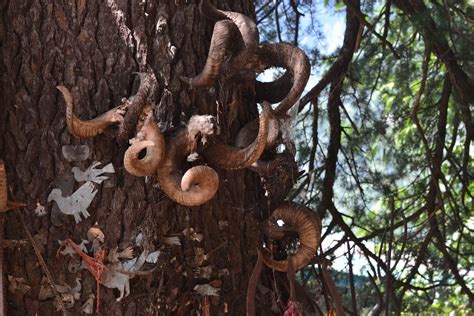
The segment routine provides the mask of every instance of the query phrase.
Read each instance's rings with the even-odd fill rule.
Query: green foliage
[[[334,190],[334,202],[357,237],[365,240],[386,263],[390,248],[392,274],[397,281],[392,292],[399,302],[392,301],[390,309],[406,315],[423,314],[446,314],[467,315],[472,313],[469,300],[447,263],[446,254],[440,250],[436,240],[430,233],[431,222],[435,220],[448,253],[467,287],[474,290],[473,264],[474,260],[474,174],[472,140],[469,140],[458,87],[452,82],[447,109],[446,135],[442,145],[441,175],[434,171],[434,159],[439,137],[440,108],[445,80],[453,79],[448,63],[456,63],[465,72],[470,83],[474,85],[474,6],[466,1],[449,0],[438,2],[422,2],[427,9],[419,14],[400,9],[391,1],[390,14],[386,15],[388,2],[368,1],[362,8],[366,20],[374,26],[377,33],[386,35],[386,40],[392,44],[399,58],[376,36],[366,27],[360,49],[354,56],[343,84],[341,115],[341,146],[338,157]],[[307,171],[301,182],[309,176],[312,180],[302,187],[299,197],[306,201],[319,201],[324,190],[323,183],[324,170],[329,140],[329,124],[326,109],[328,88],[319,95],[318,142],[314,170],[308,170],[309,156],[312,150],[312,132],[313,108],[306,107],[300,115],[296,142],[298,146],[300,168]],[[433,49],[432,42],[446,40],[456,59],[447,61]],[[334,56],[322,56],[321,60],[313,59],[314,69],[328,69],[335,61]],[[386,275],[379,266],[375,268],[380,292],[386,291]],[[334,11],[345,9],[344,1],[324,1],[325,8]],[[365,294],[358,292],[358,300],[366,299],[365,295],[374,295],[373,286],[368,282],[365,286],[372,289]],[[367,275],[365,271],[373,271],[365,259],[358,273]],[[424,28],[427,23],[438,31],[435,36],[427,34]],[[418,258],[421,262],[416,274],[408,278]],[[429,241],[426,253],[420,254],[422,244],[427,237]],[[428,62],[426,77],[423,73],[424,62]],[[391,229],[390,220],[393,213],[395,227]],[[315,11],[307,10],[305,14],[314,15]],[[350,308],[350,301],[345,300],[345,305]],[[325,223],[329,223],[332,218],[325,218]],[[341,231],[337,226],[332,232]]]

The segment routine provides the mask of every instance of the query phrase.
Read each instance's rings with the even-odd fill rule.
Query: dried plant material
[[[102,174],[109,173],[115,173],[114,166],[110,163],[101,168],[97,168],[102,162],[94,161],[87,169],[83,171],[77,167],[73,167],[71,170],[73,174],[76,181],[79,182],[84,182],[88,181],[93,182],[99,184],[108,179],[109,177]]]
[[[41,217],[47,215],[48,213],[43,205],[40,204],[39,201],[38,201],[34,210],[35,215],[39,217]]]
[[[63,155],[68,162],[79,162],[87,160],[90,156],[90,151],[89,146],[85,145],[65,145],[63,146],[62,147],[62,151]]]
[[[291,256],[294,269],[297,270],[305,266],[313,259],[320,241],[322,225],[317,213],[301,205],[291,202],[287,202],[274,210],[267,223],[267,227],[264,227],[265,234],[274,239],[279,240],[289,234],[297,233],[300,243],[296,254]],[[274,260],[269,250],[265,248],[262,251],[263,261],[269,267],[278,271],[286,272],[288,268],[288,260]],[[281,227],[276,223],[280,220],[284,221],[285,226]]]
[[[198,233],[193,229],[195,228],[187,228],[182,231],[183,235],[189,238],[194,241],[201,242],[203,239],[203,235],[202,233]]]
[[[30,291],[31,291],[31,286],[27,284],[26,280],[22,277],[15,277],[11,275],[8,275],[8,280],[9,284],[8,289],[11,293],[15,293],[17,291],[23,293],[21,294],[25,294]]]
[[[26,206],[26,204],[18,202],[9,201],[8,198],[7,187],[8,189],[7,182],[5,166],[3,160],[0,160],[0,213],[5,212],[9,210]]]
[[[125,98],[125,102],[116,107],[93,119],[85,121],[78,118],[74,113],[74,107],[73,98],[69,90],[63,86],[59,86],[55,87],[62,93],[66,104],[66,121],[69,132],[73,135],[79,138],[86,137],[92,137],[102,133],[109,126],[123,122],[123,117],[129,105],[128,101]]]
[[[71,195],[63,198],[61,189],[55,187],[51,192],[48,197],[48,202],[55,201],[59,208],[62,213],[66,215],[73,215],[77,225],[81,220],[81,214],[84,218],[88,218],[90,214],[87,209],[98,192],[93,183],[88,181],[86,182],[80,187]]]
[[[167,245],[171,245],[176,246],[182,245],[181,244],[180,240],[178,236],[166,236],[162,238],[162,242]]]
[[[219,295],[220,288],[216,288],[208,284],[197,284],[199,285],[195,285],[193,289],[196,292],[202,296],[214,296],[218,297]]]
[[[81,307],[80,311],[85,314],[91,315],[93,313],[93,309],[95,296],[93,293],[89,294],[88,298],[84,304]]]

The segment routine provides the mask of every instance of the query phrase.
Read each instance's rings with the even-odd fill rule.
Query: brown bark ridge
[[[147,239],[150,250],[161,250],[156,264],[158,268],[148,276],[138,276],[130,280],[130,295],[117,302],[118,292],[101,285],[99,297],[102,315],[139,315],[166,314],[195,315],[206,303],[213,315],[227,310],[230,315],[245,315],[245,295],[249,276],[256,259],[259,236],[258,224],[252,214],[263,220],[269,215],[259,177],[252,172],[216,170],[219,176],[219,189],[212,200],[198,207],[181,206],[165,196],[156,180],[150,177],[135,177],[124,171],[123,160],[126,146],[116,141],[117,129],[112,127],[92,138],[75,138],[67,129],[65,99],[55,86],[68,87],[74,102],[74,114],[83,120],[88,120],[108,111],[136,93],[140,81],[133,73],[151,70],[156,76],[158,84],[151,96],[154,102],[154,118],[165,135],[195,114],[218,115],[223,135],[235,135],[244,124],[257,117],[251,80],[233,80],[232,86],[223,80],[218,90],[191,90],[178,79],[182,75],[199,73],[206,60],[213,23],[201,15],[196,2],[111,0],[103,1],[37,1],[22,0],[0,2],[0,62],[2,109],[0,113],[0,158],[5,160],[10,190],[16,198],[24,200],[28,206],[24,214],[25,221],[56,284],[74,286],[76,277],[81,277],[80,297],[67,307],[70,314],[77,314],[91,302],[90,295],[97,294],[95,280],[87,270],[76,268],[80,262],[77,256],[56,256],[60,240],[71,239],[78,243],[86,237],[87,231],[96,221],[105,235],[104,250],[134,246],[137,254],[142,247],[141,239]],[[43,274],[30,245],[15,249],[5,249],[5,274],[15,278],[23,277],[31,289],[24,291],[12,289],[6,293],[6,314],[11,315],[58,315],[52,299],[39,300]],[[115,173],[107,175],[108,180],[94,182],[97,192],[87,211],[92,215],[76,225],[72,217],[63,216],[56,204],[47,202],[47,198],[52,189],[60,188],[66,198],[82,185],[75,180],[71,171],[73,166],[86,170],[94,161],[113,165]],[[9,240],[23,239],[25,234],[15,213],[6,213],[5,235]],[[253,2],[248,0],[219,2],[219,8],[253,17]],[[63,146],[83,146],[89,154],[64,158]],[[218,289],[219,296],[205,296],[196,290],[209,283]],[[268,310],[257,299],[256,313],[266,314]],[[204,276],[200,271],[206,267],[213,272]],[[191,231],[201,234],[203,238],[194,238]],[[146,263],[144,270],[152,269],[152,264]]]

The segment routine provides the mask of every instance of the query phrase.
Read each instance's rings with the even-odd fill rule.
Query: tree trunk
[[[155,119],[165,131],[187,121],[192,114],[217,114],[221,131],[230,141],[243,124],[256,117],[253,80],[216,83],[213,88],[191,90],[179,80],[179,76],[193,76],[200,72],[205,62],[214,22],[200,15],[196,1],[103,1],[57,1],[17,0],[1,2],[0,38],[1,46],[0,64],[2,101],[0,115],[0,157],[5,160],[11,197],[25,202],[29,207],[20,210],[56,283],[74,286],[76,277],[82,278],[81,296],[69,310],[70,314],[79,314],[82,306],[93,292],[97,296],[95,279],[85,268],[73,274],[70,270],[73,257],[56,255],[60,240],[70,238],[78,244],[86,237],[88,229],[96,222],[105,234],[105,248],[109,250],[133,245],[137,254],[136,238],[141,232],[156,251],[160,249],[159,268],[148,276],[135,276],[130,282],[131,294],[117,303],[118,291],[100,286],[100,312],[105,315],[165,314],[194,315],[209,308],[213,314],[244,315],[246,286],[255,261],[259,235],[258,222],[267,217],[269,212],[259,177],[247,170],[227,171],[216,168],[220,181],[219,191],[212,200],[200,207],[186,207],[176,204],[161,191],[155,178],[134,177],[126,172],[123,166],[123,157],[126,146],[115,139],[116,133],[112,130],[93,138],[74,138],[66,128],[64,99],[55,86],[63,85],[71,91],[75,104],[75,113],[82,118],[92,118],[118,105],[122,98],[133,96],[140,80],[133,73],[151,68],[157,78],[159,87],[156,92]],[[7,213],[5,224],[6,245],[4,261],[7,314],[49,315],[58,314],[51,299],[40,301],[38,297],[44,273],[30,244],[22,242],[27,236],[16,213]],[[71,170],[75,166],[84,170],[95,161],[105,165],[112,162],[115,171],[107,180],[97,186],[98,192],[89,208],[90,217],[76,224],[72,216],[63,215],[55,202],[48,202],[48,196],[53,188],[60,188],[64,197],[72,194],[81,184],[74,180]],[[248,0],[220,1],[218,7],[254,16],[253,2]],[[211,276],[200,276],[194,250],[200,247],[210,256],[202,266],[212,266]],[[220,287],[219,298],[200,296],[193,288],[198,284],[210,283]],[[63,152],[79,145],[87,146],[89,153],[68,162]],[[23,278],[30,289],[12,288],[6,277]],[[200,243],[182,233],[188,227],[204,235]],[[180,245],[165,244],[165,236],[179,236]],[[38,203],[45,207],[46,216],[38,216],[34,211]]]

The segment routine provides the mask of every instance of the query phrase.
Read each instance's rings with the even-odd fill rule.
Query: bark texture
[[[74,103],[74,112],[81,119],[88,120],[108,111],[136,92],[140,80],[132,73],[152,69],[159,83],[154,95],[155,118],[165,134],[195,114],[217,115],[221,134],[237,135],[239,128],[258,116],[254,100],[254,73],[242,74],[248,78],[232,78],[233,82],[220,82],[208,89],[191,89],[179,80],[179,76],[196,75],[204,66],[214,23],[200,14],[197,3],[184,1],[148,1],[116,0],[98,1],[76,0],[71,1],[17,0],[0,2],[0,91],[1,95],[0,128],[0,159],[4,159],[8,177],[10,194],[14,199],[24,201],[29,206],[23,214],[56,284],[76,285],[75,279],[80,276],[82,285],[81,296],[69,310],[73,314],[79,314],[82,306],[96,289],[95,280],[86,269],[71,273],[73,257],[56,255],[58,241],[70,238],[79,244],[95,221],[105,233],[105,249],[134,247],[138,255],[141,250],[134,242],[138,234],[142,233],[155,250],[161,250],[157,270],[146,276],[137,276],[130,281],[131,295],[116,303],[117,291],[100,287],[101,313],[105,315],[132,315],[159,314],[196,315],[196,311],[209,308],[214,314],[244,315],[247,283],[256,259],[259,234],[258,223],[269,215],[259,177],[250,171],[226,171],[215,167],[219,176],[219,189],[214,199],[199,207],[183,207],[170,200],[160,189],[156,179],[132,176],[124,170],[123,159],[128,144],[118,140],[113,126],[94,138],[76,138],[69,133],[66,123],[66,104],[56,86],[63,86],[70,90]],[[5,275],[26,279],[29,291],[6,290],[7,315],[58,315],[52,299],[38,300],[43,274],[30,244],[26,243],[21,247],[5,248]],[[88,209],[91,216],[78,224],[60,212],[56,203],[46,201],[52,188],[60,188],[64,196],[69,196],[81,185],[73,179],[72,167],[88,168],[94,161],[113,164],[115,173],[96,187],[98,192]],[[7,213],[5,224],[5,239],[24,240],[26,235],[15,213]],[[219,1],[220,8],[254,16],[253,0]],[[219,297],[204,297],[195,292],[196,285],[211,283],[220,288]],[[201,242],[183,231],[192,228],[203,236]],[[46,216],[37,216],[34,211],[38,203],[45,207]],[[202,264],[196,251],[199,247],[209,256]],[[170,245],[165,242],[169,236],[179,238],[180,245]],[[71,158],[62,154],[81,149],[81,154]],[[210,275],[202,276],[203,266],[210,266]],[[203,164],[202,159],[188,165]]]

